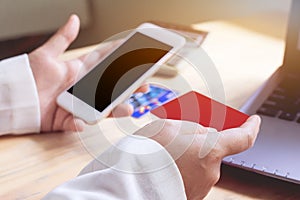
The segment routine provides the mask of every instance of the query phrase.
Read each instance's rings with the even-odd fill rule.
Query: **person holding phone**
[[[77,131],[82,131],[83,127],[85,123],[80,119],[75,117],[70,113],[61,108],[56,102],[56,97],[70,86],[71,86],[77,77],[80,71],[85,71],[81,68],[87,67],[83,63],[87,55],[68,61],[62,61],[58,58],[69,46],[77,36],[79,29],[79,20],[77,16],[73,14],[70,18],[67,24],[63,26],[43,45],[26,56],[26,54],[1,61],[0,65],[1,75],[1,96],[2,103],[7,105],[1,107],[0,131],[0,135],[7,134],[18,134],[32,132]],[[113,112],[117,116],[126,116],[132,113],[132,107],[128,104],[120,104]],[[112,44],[106,48],[99,51],[95,51],[93,56],[102,57],[109,53],[114,44]],[[148,85],[144,85],[139,88],[137,92],[146,92],[148,89]],[[7,106],[11,106],[11,112],[7,111]],[[3,120],[5,118],[10,121]]]
[[[243,151],[251,147],[255,140],[258,132],[260,121],[259,117],[252,115],[241,127],[220,131],[214,146],[203,156],[199,156],[211,134],[207,128],[192,122],[168,120],[158,120],[146,126],[135,133],[136,137],[125,137],[93,161],[75,178],[56,188],[47,195],[44,199],[199,199],[205,197],[213,185],[218,181],[220,174],[220,165],[223,157]],[[23,55],[7,59],[0,62],[0,135],[9,134],[18,134],[61,131],[83,131],[84,122],[58,106],[56,102],[56,97],[71,85],[81,69],[83,57],[68,61],[59,61],[58,56],[63,53],[77,36],[79,29],[79,20],[76,15],[72,15],[66,24],[59,29],[46,43],[28,55]],[[123,116],[132,114],[132,108],[127,105],[119,105],[114,112],[116,116]],[[181,155],[177,156],[177,149],[180,145],[187,147]],[[99,56],[105,55],[108,50],[99,52]],[[99,161],[108,160],[109,166]],[[142,87],[139,91],[145,91],[148,87]],[[125,151],[118,151],[119,147]]]

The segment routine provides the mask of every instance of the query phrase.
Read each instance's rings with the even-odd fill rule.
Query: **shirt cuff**
[[[119,175],[128,176],[134,176],[136,181],[140,183],[135,184],[135,188],[137,188],[139,184],[143,189],[139,190],[146,192],[143,194],[139,194],[145,198],[153,199],[186,199],[184,184],[179,170],[175,162],[171,156],[163,146],[151,139],[141,136],[134,135],[130,136],[127,136],[111,147],[102,154],[81,171],[79,177],[101,170],[106,170],[108,169]]]
[[[34,77],[30,67],[28,55],[25,54],[0,61],[0,119],[0,135],[9,134],[14,134],[35,133],[40,132],[41,121],[40,116],[40,110],[38,94],[36,85]]]

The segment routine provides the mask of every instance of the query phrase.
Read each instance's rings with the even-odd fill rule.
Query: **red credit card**
[[[152,113],[160,118],[164,119],[185,120],[189,121],[196,122],[206,127],[211,127],[216,129],[219,131],[226,129],[238,127],[244,123],[248,118],[249,116],[237,110],[223,104],[203,95],[193,91],[191,91],[151,111]]]

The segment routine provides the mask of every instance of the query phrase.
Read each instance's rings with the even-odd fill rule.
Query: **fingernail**
[[[83,132],[85,125],[85,123],[81,120],[76,120],[75,122],[77,131],[82,132]]]

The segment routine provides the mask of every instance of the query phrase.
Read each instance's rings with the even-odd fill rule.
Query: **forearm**
[[[154,141],[140,136],[128,136],[110,148],[83,169],[79,176],[57,188],[48,194],[44,199],[175,199],[186,199],[185,195],[183,182],[177,166],[166,150],[160,145]]]

